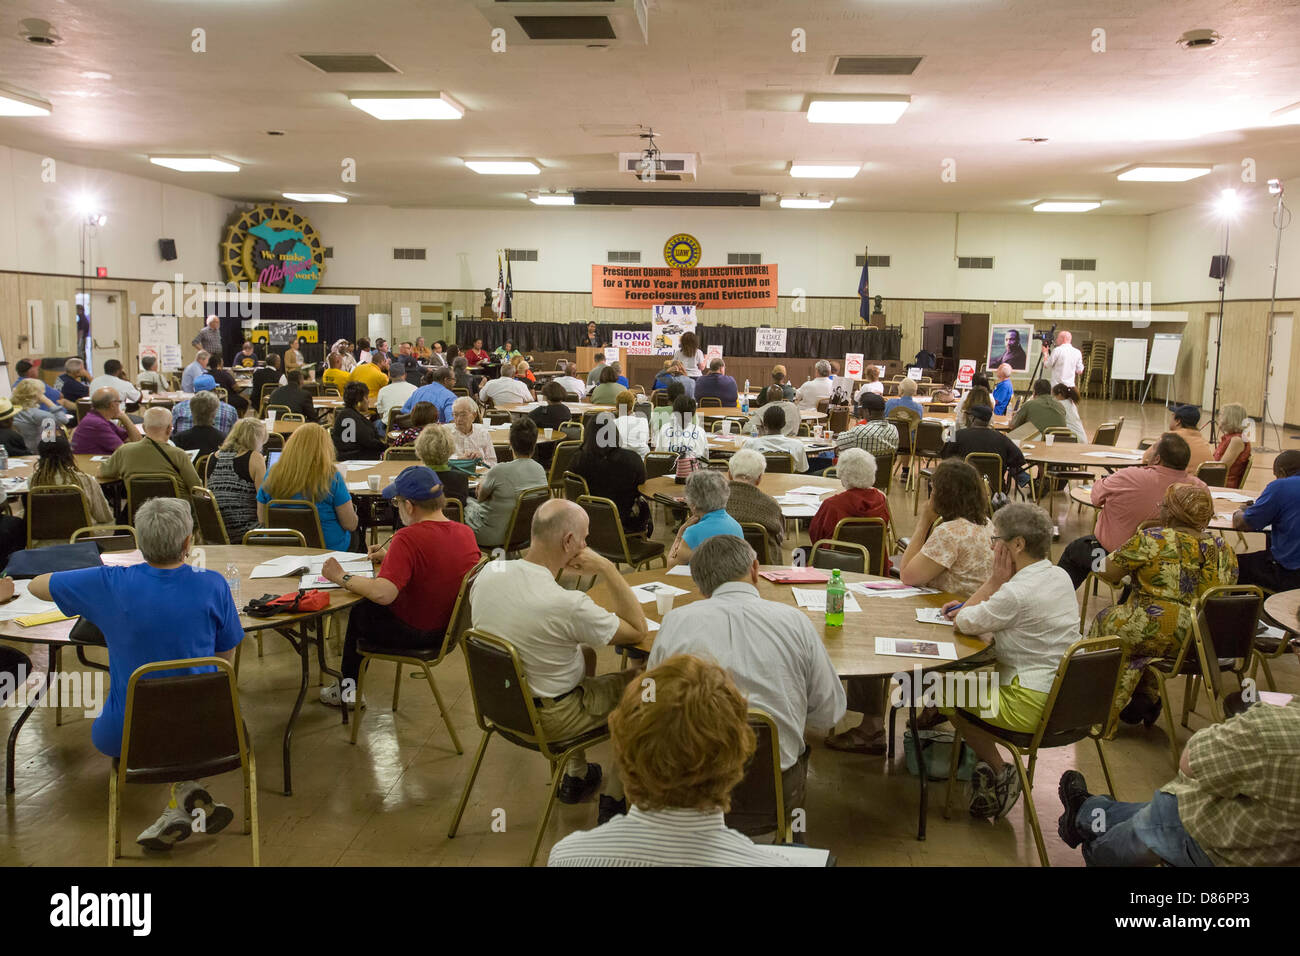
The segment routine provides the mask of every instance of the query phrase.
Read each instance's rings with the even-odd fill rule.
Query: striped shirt
[[[189,399],[176,404],[172,410],[173,417],[172,422],[174,434],[180,434],[194,427],[194,420]],[[220,402],[213,424],[223,435],[227,435],[234,426],[238,420],[238,414],[232,406],[225,402]]]
[[[548,865],[556,867],[603,866],[789,866],[783,858],[756,847],[747,836],[726,827],[723,810],[704,811],[682,808],[643,810],[633,804],[627,812],[592,830],[573,833],[559,841],[551,850]]]

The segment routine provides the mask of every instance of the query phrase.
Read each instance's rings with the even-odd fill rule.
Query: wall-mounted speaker
[[[1209,275],[1210,278],[1221,279],[1225,276],[1230,264],[1230,257],[1226,255],[1213,255],[1211,261]]]
[[[158,241],[160,256],[165,261],[174,261],[177,257],[176,244],[174,239],[166,238],[160,238]]]

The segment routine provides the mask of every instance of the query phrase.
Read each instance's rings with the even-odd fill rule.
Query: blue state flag
[[[859,314],[862,319],[867,320],[870,318],[871,311],[869,287],[869,268],[866,257],[864,255],[864,264],[862,270],[858,291],[860,298],[860,307]]]
[[[504,289],[504,317],[508,319],[512,318],[512,303],[513,291],[511,271],[511,257],[507,251],[505,284]]]

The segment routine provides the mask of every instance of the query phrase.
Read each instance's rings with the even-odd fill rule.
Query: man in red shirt
[[[1097,559],[1116,550],[1132,537],[1143,522],[1158,517],[1160,503],[1167,488],[1174,484],[1187,483],[1205,487],[1204,482],[1187,472],[1190,450],[1187,441],[1176,433],[1166,432],[1147,452],[1141,466],[1123,468],[1094,482],[1091,493],[1092,503],[1101,509],[1093,534],[1076,539],[1064,548],[1058,565],[1069,573],[1076,588],[1083,583]]]
[[[373,578],[346,573],[333,557],[323,565],[322,577],[365,599],[352,608],[345,639],[341,668],[343,684],[351,703],[361,659],[356,644],[362,636],[390,647],[409,648],[440,648],[464,577],[479,560],[479,551],[471,528],[444,516],[443,488],[435,472],[421,465],[404,469],[382,494],[395,504],[403,526],[392,538],[388,547],[369,550],[368,558],[380,567]],[[338,684],[320,690],[321,703],[339,707],[343,693]]]

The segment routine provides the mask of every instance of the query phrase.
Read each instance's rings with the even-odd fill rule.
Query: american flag
[[[493,310],[499,318],[503,317],[506,309],[506,290],[502,260],[501,250],[498,250],[498,284],[494,293],[493,300]]]
[[[506,259],[506,270],[504,290],[504,317],[508,319],[512,318],[512,307],[513,291],[511,271],[511,258],[507,250]]]

